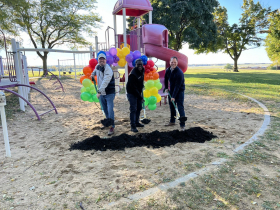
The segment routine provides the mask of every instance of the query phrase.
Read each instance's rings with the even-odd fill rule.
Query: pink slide
[[[179,52],[168,48],[168,31],[166,27],[162,25],[156,24],[144,24],[142,28],[142,36],[144,47],[145,55],[149,57],[154,57],[167,62],[168,67],[169,66],[170,58],[174,56],[178,57],[178,67],[184,72],[186,72],[188,67],[188,58],[184,54],[180,53]]]

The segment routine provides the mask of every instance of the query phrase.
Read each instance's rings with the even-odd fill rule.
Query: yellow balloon
[[[122,51],[125,56],[129,54],[130,53],[130,49],[128,47],[124,47],[123,49],[122,47]]]
[[[153,88],[149,88],[151,89],[149,90],[152,96],[156,96],[158,93],[158,89],[155,87],[151,87]]]
[[[117,56],[120,58],[118,59],[123,59],[121,58],[125,59],[125,56],[122,50],[120,48],[120,50]]]
[[[161,100],[161,95],[159,94],[156,95],[157,101],[158,104]]]
[[[151,95],[150,91],[149,90],[145,90],[144,89],[143,94],[145,98],[149,98]]]
[[[117,48],[117,55],[119,58],[119,52],[122,50],[119,48]]]
[[[126,63],[126,60],[124,58],[120,58],[119,62],[118,60],[118,64],[120,67],[124,67]]]

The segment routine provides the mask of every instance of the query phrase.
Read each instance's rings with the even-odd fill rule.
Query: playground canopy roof
[[[114,15],[123,15],[123,13],[122,9],[125,8],[126,8],[126,16],[138,17],[148,13],[148,12],[153,10],[153,9],[149,0],[118,0],[114,7],[113,14]]]

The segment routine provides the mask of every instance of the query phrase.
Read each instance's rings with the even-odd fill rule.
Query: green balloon
[[[152,88],[154,85],[154,81],[153,80],[149,80],[145,83],[145,87],[148,89]]]
[[[96,90],[95,87],[96,86],[92,84],[89,88],[92,90]]]
[[[151,105],[156,104],[157,100],[158,99],[154,96],[150,96],[148,100],[148,104]]]
[[[90,90],[90,94],[92,94],[92,95],[96,93],[94,90]]]
[[[162,84],[159,82],[155,84],[155,86],[159,91],[162,87]]]
[[[93,97],[90,97],[88,101],[90,102],[94,102]]]
[[[91,94],[87,92],[85,92],[81,93],[81,96],[80,96],[83,101],[89,101],[89,100],[91,96]]]
[[[144,98],[145,101],[144,104],[146,107],[149,103],[148,102],[148,98]]]
[[[90,88],[88,87],[86,87],[86,92],[90,92]]]
[[[160,82],[160,79],[156,79],[158,80],[154,80],[154,82],[155,84]]]
[[[99,99],[98,99],[96,94],[95,93],[92,97],[94,102],[99,102]]]
[[[88,86],[89,88],[92,84],[92,83],[90,79],[85,79],[82,81],[82,85],[87,88]]]
[[[147,87],[147,82],[145,82],[144,86],[146,90],[147,90],[151,89]]]
[[[149,104],[148,107],[150,110],[155,110],[157,106],[156,104]]]
[[[81,88],[81,93],[86,92],[86,88],[84,87]]]

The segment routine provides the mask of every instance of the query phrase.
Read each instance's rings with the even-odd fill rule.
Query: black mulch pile
[[[70,150],[98,150],[102,151],[111,150],[124,150],[125,148],[140,147],[146,146],[149,147],[156,148],[173,145],[177,143],[190,142],[195,142],[202,143],[218,137],[207,131],[206,131],[199,127],[194,127],[184,131],[177,130],[165,132],[154,131],[151,133],[140,133],[136,135],[121,134],[121,135],[103,139],[96,135],[79,142],[71,144]]]

